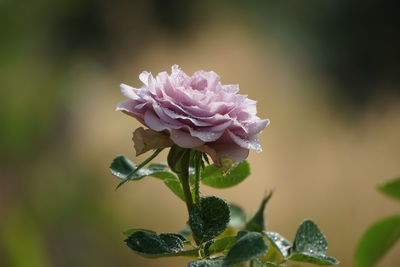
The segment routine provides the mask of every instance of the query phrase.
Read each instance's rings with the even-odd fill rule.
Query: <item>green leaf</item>
[[[290,255],[289,260],[296,261],[312,263],[320,265],[328,265],[339,264],[339,261],[332,257],[325,256],[328,246],[325,236],[321,233],[317,225],[313,221],[309,220],[304,220],[301,224],[298,229],[296,235],[293,248],[293,253]]]
[[[266,196],[264,197],[257,211],[250,220],[246,223],[245,230],[257,232],[261,232],[266,229],[265,228],[265,223],[264,212],[266,205],[271,197],[272,196],[272,192],[271,192]]]
[[[282,255],[283,257],[287,257],[292,246],[293,246],[291,242],[284,237],[278,233],[274,232],[264,232],[266,235],[268,239],[275,248],[277,248]]]
[[[182,200],[185,201],[184,193],[183,192],[182,185],[178,179],[165,179],[164,182],[167,187],[177,196]]]
[[[236,229],[231,226],[227,225],[229,226],[219,235],[218,234],[218,238],[220,238],[228,236],[236,235],[237,231]]]
[[[202,178],[202,183],[211,187],[216,188],[228,188],[237,185],[245,179],[250,175],[250,169],[249,165],[247,161],[243,161],[238,164],[235,168],[228,173],[224,175],[222,168],[216,168],[215,165],[209,165],[203,169],[201,176]]]
[[[151,163],[150,165],[149,163],[149,168],[152,169],[152,168],[157,169],[166,169],[168,168],[168,164],[166,163]]]
[[[194,240],[199,244],[210,240],[222,233],[227,227],[229,222],[230,217],[229,212],[229,208],[226,202],[220,198],[213,196],[208,197],[200,198],[200,203],[193,206],[191,210],[189,215],[189,219],[188,223],[191,228]]]
[[[326,266],[339,264],[339,260],[338,262],[335,258],[322,255],[317,255],[304,252],[305,253],[294,253],[290,256],[289,260],[293,261],[304,262],[310,263],[322,266]]]
[[[294,252],[306,252],[320,254],[324,255],[327,249],[328,245],[325,237],[320,231],[317,225],[313,221],[309,220],[304,220],[300,225],[298,229],[295,237],[294,246]]]
[[[246,215],[244,211],[240,206],[233,204],[229,204],[230,214],[230,220],[229,225],[233,227],[242,228],[245,224],[246,219]]]
[[[262,266],[269,267],[282,267],[284,266],[271,262],[267,262]]]
[[[136,175],[141,169],[158,155],[164,149],[162,148],[157,148],[153,153],[153,154],[144,161],[137,166],[134,166],[137,168],[133,169],[130,173],[125,173],[124,176],[125,176],[122,180],[117,186],[116,189],[117,189],[125,183],[133,179],[137,179]],[[123,156],[120,156],[115,159],[114,160],[110,167],[112,174],[118,177],[121,173],[120,171],[126,171],[127,167],[129,167],[129,161],[128,159]],[[128,160],[124,162],[124,159]],[[123,165],[119,164],[122,162]],[[119,167],[123,166],[123,168]]]
[[[247,261],[263,255],[265,254],[268,248],[267,244],[264,241],[263,236],[259,233],[242,231],[238,233],[237,238],[235,242],[229,251],[223,262],[223,266],[233,266]]]
[[[216,241],[212,239],[213,240],[211,240],[206,243],[205,244],[203,247],[205,257],[209,257],[210,255],[209,251],[209,247]]]
[[[374,266],[385,254],[400,238],[400,215],[396,215],[383,219],[375,223],[365,232],[360,241],[356,250],[355,258],[355,262],[357,267],[365,267]]]
[[[158,178],[165,181],[166,180],[175,180],[179,181],[177,177],[172,173],[167,171],[162,171],[159,169],[146,169],[144,170],[148,171],[152,173],[148,176],[151,176],[157,178]]]
[[[111,173],[115,176],[120,179],[125,179],[127,175],[136,169],[136,165],[123,155],[118,155],[113,161],[109,168],[110,168]]]
[[[267,261],[263,261],[259,258],[256,258],[252,260],[253,262],[257,264],[258,265],[254,265],[256,266],[259,265],[257,266],[268,267],[286,267],[279,264],[272,262]]]
[[[185,250],[184,245],[187,240],[182,235],[174,233],[167,233],[158,235],[152,231],[146,230],[137,230],[125,240],[126,245],[137,253],[145,257],[152,258],[164,257],[177,256],[183,256],[198,257],[198,249]]]
[[[397,199],[400,200],[400,177],[397,178],[379,185],[378,186],[377,188],[383,193],[389,196]]]
[[[179,231],[179,235],[180,234],[186,237],[186,238],[190,236],[192,233],[190,227],[187,225],[185,225],[184,228],[183,228]]]
[[[226,236],[214,241],[208,248],[206,255],[212,255],[217,253],[221,253],[226,254],[235,242],[236,238],[236,236]]]
[[[289,252],[292,246],[291,242],[289,241],[278,233],[272,232],[263,231],[263,235],[267,238],[268,242],[269,248],[266,255],[261,258],[264,262],[268,262],[279,263],[283,261],[289,254]]]
[[[123,232],[123,236],[124,235],[127,237],[131,236],[134,233],[138,231],[140,231],[156,234],[156,232],[153,232],[155,231],[139,228],[133,228],[131,229],[126,230]]]
[[[202,260],[190,262],[188,265],[188,267],[221,267],[223,262],[223,257],[216,257],[218,258]]]
[[[128,175],[131,177],[127,180],[139,180],[146,176],[151,176],[162,179],[177,179],[175,175],[167,171],[164,167],[160,167],[159,164],[152,164],[147,168],[142,168],[138,170],[133,174],[130,174],[137,169],[137,166],[131,161],[123,155],[120,155],[115,158],[110,166],[110,170],[112,174],[118,178],[123,180],[127,179]]]
[[[127,158],[122,155],[117,156],[113,161],[109,168],[112,174],[118,178],[123,180],[117,185],[116,190],[126,182],[132,180],[138,180],[146,176],[150,175],[154,172],[164,171],[158,168],[154,169],[143,169],[143,167],[158,155],[162,150],[162,148],[156,150],[152,155],[143,162],[137,166]]]
[[[130,181],[137,181],[147,176],[154,177],[163,180],[166,186],[176,195],[181,199],[185,201],[183,193],[182,186],[178,178],[172,173],[167,170],[167,165],[160,163],[154,163],[149,165],[149,168],[142,168],[137,171],[131,176]],[[134,171],[137,167],[134,163],[124,156],[120,155],[121,156],[116,157],[110,166],[110,170],[113,175],[125,181],[128,175]]]

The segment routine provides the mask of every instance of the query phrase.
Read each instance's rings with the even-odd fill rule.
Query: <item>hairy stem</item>
[[[181,173],[180,171],[179,176],[182,186],[185,199],[186,204],[189,214],[191,210],[193,205],[193,200],[190,188],[189,179],[189,170],[190,154],[190,150],[187,150],[181,160]]]
[[[200,203],[200,170],[202,162],[202,153],[196,150],[194,158],[195,168],[195,186],[194,191],[195,199],[195,203],[198,204]]]

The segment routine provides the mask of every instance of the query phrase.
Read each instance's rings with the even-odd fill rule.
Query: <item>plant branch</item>
[[[181,171],[178,175],[182,185],[183,191],[185,198],[185,200],[189,214],[192,208],[193,204],[193,200],[190,188],[189,179],[189,170],[190,154],[190,150],[188,149],[185,153],[181,160]]]
[[[195,186],[194,191],[195,199],[195,203],[200,203],[200,170],[202,162],[202,153],[196,150],[194,158],[195,166]]]

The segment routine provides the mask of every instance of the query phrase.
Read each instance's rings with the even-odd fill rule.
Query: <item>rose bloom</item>
[[[134,117],[147,127],[157,132],[166,133],[175,144],[184,148],[190,148],[204,152],[210,155],[216,165],[220,166],[220,157],[227,157],[237,162],[241,161],[247,158],[250,149],[262,151],[257,136],[269,123],[269,119],[263,120],[256,116],[256,101],[248,99],[246,95],[236,94],[239,90],[239,85],[222,85],[219,77],[214,71],[206,72],[201,70],[194,73],[191,77],[186,75],[178,66],[174,64],[171,75],[166,72],[161,72],[154,78],[151,73],[145,71],[140,74],[139,78],[143,84],[141,88],[137,89],[124,84],[120,85],[122,94],[129,99],[117,105],[116,109]]]

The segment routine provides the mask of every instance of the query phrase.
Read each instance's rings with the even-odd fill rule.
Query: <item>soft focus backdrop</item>
[[[22,267],[119,266],[185,266],[186,258],[149,260],[137,256],[124,245],[121,232],[130,227],[150,228],[160,232],[179,231],[186,221],[186,210],[183,202],[178,199],[158,180],[149,178],[114,191],[117,181],[110,175],[108,167],[112,159],[120,152],[138,162],[144,158],[135,158],[131,136],[133,130],[140,125],[134,119],[114,111],[115,105],[124,99],[118,90],[121,82],[137,87],[139,73],[145,69],[156,74],[178,63],[189,76],[198,69],[213,70],[220,74],[223,83],[239,83],[242,93],[258,101],[259,117],[271,119],[271,124],[260,136],[263,152],[249,155],[253,175],[236,188],[217,191],[202,186],[202,194],[217,194],[227,200],[241,205],[250,213],[254,212],[265,192],[274,188],[275,193],[267,208],[268,228],[293,240],[297,226],[305,217],[314,219],[328,238],[329,246],[328,254],[340,259],[343,266],[352,266],[355,246],[366,227],[379,218],[399,212],[399,204],[376,192],[375,184],[400,175],[400,67],[398,29],[399,18],[395,1],[268,1],[102,1],[88,0],[54,1],[45,0],[27,1],[1,0],[0,8],[0,266]],[[400,266],[400,247],[398,243],[378,266]],[[157,161],[166,161],[164,153]]]

